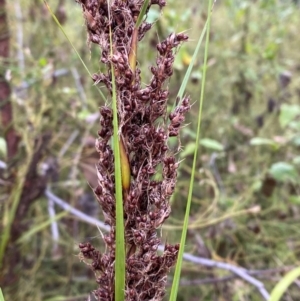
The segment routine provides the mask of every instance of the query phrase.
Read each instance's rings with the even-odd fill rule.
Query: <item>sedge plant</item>
[[[177,99],[177,104],[171,113],[167,113],[168,89],[166,84],[173,73],[174,54],[177,47],[189,38],[183,33],[173,33],[156,45],[157,53],[156,64],[150,67],[151,79],[148,84],[141,84],[141,71],[138,64],[138,45],[152,25],[143,20],[152,5],[158,5],[161,10],[167,3],[163,0],[141,1],[130,1],[118,0],[113,2],[88,0],[77,0],[81,5],[86,22],[89,42],[98,45],[101,50],[100,62],[106,65],[106,73],[94,74],[92,77],[96,85],[101,84],[106,86],[108,93],[107,104],[112,100],[112,106],[106,105],[100,108],[100,126],[96,147],[99,154],[99,162],[97,166],[98,184],[94,191],[105,217],[105,222],[111,226],[110,232],[104,235],[106,250],[104,254],[94,248],[89,242],[80,244],[82,259],[90,265],[95,273],[99,288],[93,292],[97,300],[162,300],[165,294],[167,274],[176,261],[180,244],[174,245],[165,244],[164,252],[160,255],[156,252],[161,241],[157,231],[168,217],[171,211],[169,201],[174,191],[176,182],[178,163],[175,156],[179,149],[169,147],[168,138],[179,136],[179,131],[185,119],[185,114],[190,108],[190,99],[186,96]]]

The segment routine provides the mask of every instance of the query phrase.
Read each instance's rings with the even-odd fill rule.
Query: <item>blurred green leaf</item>
[[[56,296],[52,298],[49,298],[43,301],[65,301],[66,299],[66,297],[64,296]]]
[[[293,122],[292,120],[289,124],[289,126],[292,130],[293,129],[297,131],[300,131],[300,121],[295,120]]]
[[[66,216],[67,214],[68,216],[68,211],[63,211],[61,212],[53,217],[53,218],[47,220],[39,224],[35,224],[35,226],[33,226],[28,230],[22,234],[22,235],[17,241],[17,243],[21,243],[29,240],[32,236],[48,227],[52,222],[57,221]]]
[[[277,147],[278,146],[277,143],[276,143],[272,140],[267,138],[255,137],[250,140],[250,145],[256,146],[265,145],[270,145],[274,147]]]
[[[278,50],[278,46],[277,43],[273,42],[270,42],[267,46],[264,52],[263,53],[263,58],[270,60],[274,60],[276,56]]]
[[[63,87],[61,90],[62,93],[67,94],[74,94],[78,92],[74,89],[69,88],[71,87]]]
[[[295,180],[298,176],[297,172],[294,166],[288,163],[284,162],[276,162],[278,163],[274,163],[269,170],[269,172],[274,178],[274,179],[282,182],[291,181]]]
[[[223,145],[217,141],[209,138],[204,138],[200,140],[200,145],[201,145],[207,148],[217,151],[223,151],[224,149]]]
[[[195,142],[191,142],[189,143],[185,146],[183,151],[180,154],[181,158],[187,157],[189,155],[193,154],[195,150],[195,146],[196,146]]]
[[[0,287],[0,301],[4,301],[5,300],[1,289]]]
[[[276,0],[264,0],[260,2],[260,5],[261,9],[265,9],[272,8],[276,5]]]
[[[281,127],[284,128],[298,115],[300,115],[300,106],[298,105],[281,104],[279,120]]]
[[[279,15],[282,21],[290,16],[293,12],[293,7],[291,6],[289,7],[288,5],[285,9],[281,10],[279,10]]]
[[[159,19],[160,15],[160,11],[157,11],[159,10],[153,8],[152,6],[147,14],[147,22],[152,23],[156,22]]]
[[[289,197],[289,202],[296,205],[300,205],[300,196],[293,195]]]
[[[292,270],[283,277],[276,285],[271,293],[271,295],[269,301],[279,301],[290,285],[299,277],[300,277],[300,267],[299,267]]]
[[[0,137],[0,154],[2,154],[5,158],[7,155],[7,147],[6,140],[2,137]]]
[[[91,113],[88,109],[84,109],[80,111],[79,110],[77,117],[81,120],[85,120],[89,115],[90,117]]]
[[[194,139],[196,138],[196,134],[193,130],[188,127],[184,127],[182,130],[183,135],[188,136],[190,138]]]
[[[41,57],[43,58],[40,58],[38,62],[41,67],[45,67],[46,66],[48,62],[46,58],[45,57]]]
[[[293,163],[296,165],[300,165],[300,156],[298,156],[293,159]]]
[[[245,75],[246,79],[248,79],[250,81],[256,81],[258,80],[258,76],[256,70],[252,68],[247,68],[247,70],[245,70]]]
[[[255,180],[251,186],[251,190],[256,192],[260,190],[261,190],[263,184],[261,180],[256,180],[256,182]]]
[[[296,146],[300,146],[300,136],[296,136],[292,141],[294,145],[295,144]]]

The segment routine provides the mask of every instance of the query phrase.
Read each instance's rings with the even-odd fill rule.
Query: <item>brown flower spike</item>
[[[156,231],[170,214],[169,200],[174,191],[178,165],[174,153],[168,146],[167,142],[169,137],[178,135],[186,113],[190,107],[189,97],[183,98],[167,119],[167,102],[169,93],[166,84],[173,72],[174,49],[189,38],[184,33],[172,34],[156,46],[158,52],[155,66],[150,67],[152,77],[149,84],[142,86],[137,60],[137,45],[152,26],[145,21],[136,29],[136,22],[144,2],[140,0],[116,0],[108,2],[104,0],[76,0],[81,4],[86,21],[89,43],[99,44],[101,51],[101,62],[107,66],[107,74],[93,74],[94,84],[103,83],[112,95],[111,68],[114,68],[117,94],[121,160],[123,165],[122,172],[124,196],[124,216],[126,251],[126,286],[125,297],[126,301],[162,300],[165,293],[165,286],[169,269],[175,264],[180,245],[166,245],[163,255],[158,255],[157,250],[160,240]],[[101,115],[99,137],[96,144],[100,159],[97,167],[98,175],[98,186],[94,191],[105,215],[106,223],[112,227],[110,233],[105,235],[106,252],[102,254],[89,243],[81,243],[80,247],[83,258],[91,260],[91,266],[95,273],[99,287],[94,293],[97,300],[106,301],[114,301],[115,225],[114,157],[109,142],[113,134],[113,113],[111,107],[103,106],[100,110]],[[167,3],[163,0],[151,0],[149,6],[156,4],[162,9]],[[112,33],[113,55],[110,55],[110,26]]]

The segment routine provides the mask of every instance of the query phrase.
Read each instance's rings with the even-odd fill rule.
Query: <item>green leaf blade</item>
[[[217,141],[209,138],[205,138],[201,139],[199,143],[203,146],[209,149],[211,149],[215,151],[223,151],[224,149],[223,145]]]
[[[176,301],[178,292],[183,258],[184,248],[186,241],[190,211],[192,199],[193,186],[194,182],[196,166],[197,159],[198,153],[198,148],[196,147],[194,153],[193,163],[190,181],[188,197],[185,214],[182,232],[180,243],[180,247],[172,285],[169,301]],[[204,91],[206,75],[207,63],[208,52],[209,40],[210,24],[212,4],[212,0],[209,0],[208,9],[208,17],[205,26],[201,35],[198,42],[203,39],[204,33],[207,29],[205,48],[203,68],[203,79],[201,85],[201,90],[199,99],[200,105],[198,119],[197,131],[196,140],[196,146],[200,141],[201,120],[204,97]],[[194,63],[192,58],[190,66]],[[187,75],[186,82],[189,77]],[[195,52],[193,57],[195,57]],[[181,92],[183,93],[184,89]],[[198,51],[197,49],[194,51]]]
[[[272,291],[271,294],[269,301],[279,301],[283,295],[287,290],[290,285],[299,277],[300,277],[300,267],[294,269],[285,275],[276,285]]]
[[[255,137],[250,140],[250,145],[255,146],[268,145],[273,146],[277,146],[277,144],[272,140],[267,138]]]
[[[276,181],[282,182],[295,181],[298,176],[298,174],[296,168],[292,165],[288,163],[284,162],[278,162],[276,163],[275,163],[270,167],[269,172]]]
[[[299,114],[300,116],[300,106],[298,105],[281,104],[280,110],[279,121],[282,128],[284,128],[289,125],[289,123],[293,121]]]
[[[139,28],[143,21],[144,16],[148,7],[149,1],[150,0],[145,0],[143,3],[143,5],[139,14],[135,27],[138,28]]]
[[[122,184],[121,165],[121,157],[118,132],[119,132],[118,120],[117,105],[117,94],[115,76],[114,68],[113,65],[111,69],[112,75],[112,97],[113,119],[113,141],[114,145],[113,149],[114,155],[115,180],[115,184],[116,214],[116,238],[115,242],[116,246],[115,253],[115,301],[124,301],[125,287],[125,248],[124,225],[123,200]],[[110,27],[110,47],[111,55],[113,55],[112,42],[112,33]]]
[[[5,301],[1,288],[0,289],[0,301]]]

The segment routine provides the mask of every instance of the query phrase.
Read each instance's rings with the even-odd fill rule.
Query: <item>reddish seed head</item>
[[[187,40],[187,36],[183,33],[173,34],[157,45],[157,57],[156,64],[150,68],[152,75],[150,82],[145,84],[141,82],[141,69],[137,67],[133,74],[128,63],[128,55],[132,38],[133,28],[141,8],[141,3],[137,1],[115,1],[110,7],[110,17],[106,1],[88,0],[78,0],[93,18],[92,22],[97,24],[88,27],[89,40],[98,44],[102,51],[100,61],[106,64],[107,72],[93,75],[92,79],[95,83],[105,85],[108,90],[108,95],[112,94],[112,67],[116,72],[116,84],[118,103],[118,109],[119,133],[125,143],[132,178],[130,188],[124,201],[124,218],[126,243],[132,247],[132,254],[135,260],[127,263],[126,285],[130,283],[130,287],[126,287],[126,301],[153,299],[162,300],[167,270],[174,264],[178,250],[174,247],[168,249],[167,254],[160,256],[155,253],[160,241],[157,237],[155,227],[159,226],[170,213],[169,199],[174,190],[176,178],[177,163],[170,150],[167,159],[165,154],[168,150],[167,140],[168,136],[177,136],[181,125],[184,121],[184,115],[189,107],[189,99],[183,99],[181,105],[170,114],[168,124],[156,126],[166,120],[167,104],[169,93],[166,87],[169,79],[173,72],[174,50],[181,42]],[[104,212],[106,222],[111,226],[111,233],[105,236],[106,248],[106,254],[102,255],[89,244],[80,244],[80,248],[86,257],[92,259],[92,265],[100,275],[97,279],[99,287],[95,294],[99,300],[110,300],[114,293],[115,227],[115,176],[113,152],[109,143],[113,134],[113,112],[107,105],[100,109],[100,122],[101,128],[96,146],[99,156],[99,160],[97,168],[100,183],[94,190],[98,200]],[[138,39],[142,39],[147,30],[151,29],[151,24],[143,22],[139,29]],[[154,182],[152,178],[158,170],[157,166],[162,166],[162,179]],[[165,0],[151,0],[149,7],[153,4],[157,4],[162,7],[166,4]],[[113,45],[110,44],[109,27],[111,23]],[[140,280],[144,281],[142,286],[137,284]],[[109,54],[112,46],[113,54]]]

